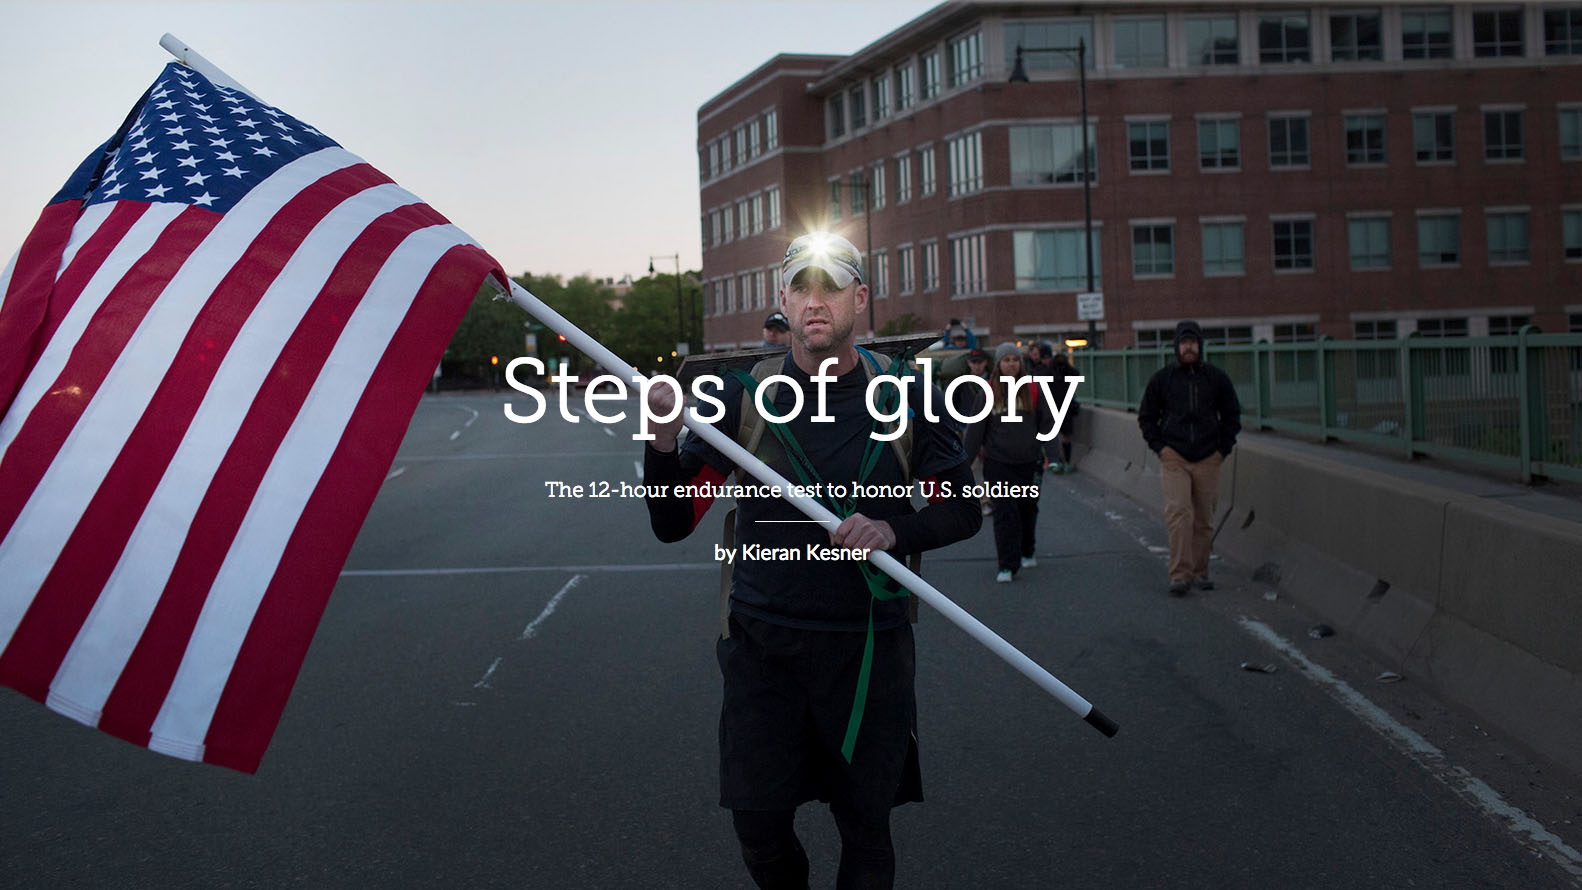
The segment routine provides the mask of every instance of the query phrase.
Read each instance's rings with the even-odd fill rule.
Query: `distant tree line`
[[[680,360],[671,354],[676,350],[682,314],[690,351],[701,351],[702,294],[697,271],[681,275],[681,311],[678,306],[675,274],[657,274],[637,280],[622,298],[605,282],[585,275],[566,280],[557,275],[522,274],[513,280],[642,371],[671,371]],[[445,351],[440,382],[445,389],[500,385],[506,365],[517,357],[534,354],[548,366],[555,360],[566,360],[573,374],[591,372],[594,363],[508,299],[475,298]],[[537,342],[532,352],[529,348],[529,335]]]

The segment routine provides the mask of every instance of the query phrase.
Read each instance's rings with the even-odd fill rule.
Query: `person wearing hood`
[[[1177,324],[1174,341],[1175,361],[1155,373],[1148,382],[1138,410],[1138,422],[1148,446],[1159,456],[1170,554],[1168,592],[1173,596],[1183,596],[1194,586],[1204,591],[1214,587],[1207,574],[1221,462],[1231,453],[1240,429],[1240,403],[1228,374],[1203,360],[1203,334],[1197,322],[1188,320]]]
[[[965,429],[964,442],[968,456],[981,455],[985,483],[1006,483],[1006,491],[1015,493],[990,498],[997,557],[996,583],[1010,583],[1020,569],[1036,567],[1035,536],[1038,508],[1039,474],[1058,448],[1053,437],[1043,443],[1036,438],[1054,427],[1053,412],[1037,386],[1025,382],[1013,389],[1004,378],[1015,380],[1028,376],[1019,347],[1013,342],[999,345],[989,376],[993,394],[988,415]],[[981,391],[978,404],[971,406],[970,414],[983,409]]]

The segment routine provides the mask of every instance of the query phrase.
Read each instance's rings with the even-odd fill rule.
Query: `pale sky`
[[[0,150],[0,264],[13,255],[48,200],[87,154],[111,134],[171,56],[158,43],[170,31],[258,96],[340,142],[450,218],[491,252],[510,274],[645,275],[649,256],[680,252],[683,269],[701,267],[695,116],[700,105],[779,52],[848,54],[936,6],[937,0],[626,2],[261,2],[87,3],[70,0],[0,0],[0,111],[6,124]]]

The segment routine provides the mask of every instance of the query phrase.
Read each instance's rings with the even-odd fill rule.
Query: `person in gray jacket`
[[[1020,569],[1036,566],[1035,534],[1038,506],[1038,483],[1044,467],[1057,453],[1058,439],[1050,435],[1047,442],[1040,442],[1036,436],[1048,433],[1054,426],[1053,412],[1036,385],[1028,381],[1017,389],[1014,412],[1003,377],[1020,378],[1026,376],[1020,351],[1014,342],[998,346],[990,376],[994,397],[987,417],[967,427],[963,441],[968,456],[982,454],[984,482],[1010,491],[1004,496],[991,496],[997,559],[996,582],[1009,584]]]

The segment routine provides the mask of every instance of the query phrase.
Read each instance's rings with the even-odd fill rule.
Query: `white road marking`
[[[570,579],[551,599],[542,612],[523,631],[519,639],[525,640],[534,636],[540,624],[553,614],[562,598],[573,588],[579,584],[586,576],[578,573]]]
[[[614,437],[616,433],[608,426],[601,427],[607,436]]]
[[[449,436],[450,441],[454,441],[460,437],[461,431],[457,430],[451,433],[450,438]]]
[[[1446,763],[1443,752],[1421,735],[1402,724],[1330,671],[1307,658],[1305,654],[1262,622],[1243,617],[1238,620],[1244,629],[1278,651],[1304,671],[1311,679],[1371,728],[1382,735],[1467,802],[1504,826],[1517,842],[1537,848],[1574,878],[1582,879],[1582,855],[1528,814],[1505,801],[1499,793],[1464,768]]]
[[[644,478],[643,466],[641,460],[634,460],[633,463],[637,479],[640,481]]]
[[[491,678],[503,660],[503,656],[498,656],[494,661],[480,680],[474,684],[474,688],[492,688]]]
[[[526,573],[570,573],[589,574],[607,572],[617,573],[671,571],[716,570],[719,566],[713,562],[691,563],[604,565],[516,566],[484,567],[448,567],[436,568],[343,570],[340,577],[370,577],[374,578],[416,576],[475,575]]]
[[[385,480],[388,481],[396,478],[402,475],[407,471],[405,466],[395,468],[390,473]]]

